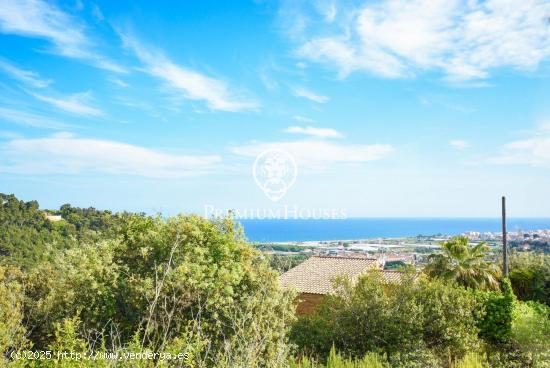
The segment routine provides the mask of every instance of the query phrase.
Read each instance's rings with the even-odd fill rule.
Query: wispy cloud
[[[497,155],[489,158],[485,161],[492,164],[509,165],[524,165],[542,167],[550,167],[550,124],[539,125],[530,138],[517,140],[506,144],[501,148],[501,152]]]
[[[198,156],[169,154],[156,150],[115,141],[81,138],[68,133],[60,133],[45,138],[27,139],[14,139],[0,145],[0,172],[5,172],[23,174],[63,174],[98,173],[117,175],[128,175],[159,178],[173,178],[200,175],[210,172],[216,164],[222,160],[219,156]]]
[[[341,133],[333,129],[329,128],[319,128],[310,126],[304,127],[292,126],[285,129],[284,132],[288,133],[297,134],[301,134],[313,137],[320,138],[340,138],[344,136]]]
[[[0,130],[0,138],[3,139],[12,139],[19,138],[20,136],[19,134],[14,132],[8,131]]]
[[[65,97],[53,97],[35,93],[30,94],[39,100],[47,103],[57,108],[65,111],[71,113],[83,116],[103,116],[104,114],[100,109],[90,106],[89,103],[91,96],[89,92],[70,95]]]
[[[310,118],[299,115],[295,115],[294,117],[293,115],[293,119],[300,122],[307,123],[313,123],[316,121]]]
[[[0,107],[0,120],[9,121],[17,124],[29,126],[37,128],[54,129],[67,129],[70,125],[63,123],[47,117],[43,116],[39,114],[16,110],[13,109]]]
[[[318,10],[323,17],[326,22],[331,23],[334,21],[337,15],[338,10],[335,3],[331,0],[323,0],[319,1],[313,2]]]
[[[310,90],[303,87],[293,87],[293,92],[295,96],[305,98],[311,101],[318,103],[324,103],[329,102],[330,98],[326,96],[318,94]]]
[[[550,37],[547,18],[550,11],[550,3],[545,0],[531,0],[520,2],[504,0],[471,1],[451,0],[388,0],[380,2],[367,2],[346,12],[348,16],[340,21],[340,30],[319,28],[312,31],[303,32],[302,39],[307,39],[298,48],[297,54],[312,61],[326,63],[336,68],[341,78],[359,69],[385,77],[405,77],[431,70],[440,70],[449,80],[462,81],[489,77],[491,70],[502,67],[510,67],[520,70],[534,70],[544,60],[550,56]]]
[[[457,139],[449,141],[449,145],[454,148],[458,150],[463,150],[469,148],[470,146],[469,142],[468,142],[464,140]]]
[[[129,87],[129,84],[120,79],[116,78],[110,78],[109,80],[114,84],[120,87],[124,88]]]
[[[236,95],[225,81],[210,77],[193,70],[177,65],[160,52],[144,46],[135,38],[125,34],[120,33],[125,45],[132,50],[144,65],[147,73],[162,80],[169,86],[176,90],[183,92],[184,97],[191,100],[198,100],[205,101],[211,109],[234,112],[254,109],[258,107],[257,103],[249,99],[243,98]]]
[[[306,42],[297,50],[297,54],[310,60],[333,65],[337,68],[339,77],[343,78],[352,72],[358,70],[367,70],[384,77],[398,77],[403,75],[402,67],[398,61],[392,56],[376,50],[370,51],[368,57],[362,55],[362,51],[350,41],[348,36],[329,37],[315,38]]]
[[[258,75],[260,79],[260,80],[266,89],[271,91],[276,90],[279,86],[279,84],[275,78],[273,78],[269,71],[272,68],[269,66],[264,66],[258,70]]]
[[[37,88],[44,88],[50,85],[53,81],[42,79],[37,73],[22,69],[5,60],[0,59],[0,70],[7,74],[11,77],[25,84],[30,87]]]
[[[428,106],[440,106],[450,110],[462,113],[471,113],[475,111],[473,108],[464,106],[460,104],[453,102],[449,101],[443,97],[433,97],[419,96],[419,100],[423,105]],[[472,83],[469,83],[469,86],[472,87]]]
[[[308,139],[304,140],[273,142],[254,142],[250,144],[231,148],[232,153],[239,155],[252,158],[269,149],[277,149],[286,151],[294,157],[300,167],[316,169],[324,169],[331,165],[340,163],[349,164],[359,164],[382,159],[393,151],[393,147],[388,144],[356,145],[352,144],[343,144],[319,140],[311,140]]]
[[[54,4],[40,0],[1,0],[0,5],[0,32],[47,40],[53,45],[51,52],[67,57],[85,60],[96,67],[119,73],[128,72],[125,68],[93,51],[94,44],[85,33],[85,26],[82,22],[58,8]]]
[[[102,22],[105,20],[105,16],[103,14],[101,10],[97,5],[98,4],[93,4],[92,9],[92,15],[98,22]]]

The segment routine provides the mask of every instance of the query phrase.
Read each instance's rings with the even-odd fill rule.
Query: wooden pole
[[[508,277],[508,263],[507,240],[506,217],[506,199],[504,195],[502,198],[502,243],[503,249],[502,247],[503,255],[503,271],[504,277]]]

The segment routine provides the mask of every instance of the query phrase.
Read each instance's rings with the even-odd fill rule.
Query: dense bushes
[[[518,367],[547,367],[550,360],[550,309],[536,302],[517,302],[508,279],[502,281],[501,291],[475,291],[437,278],[430,280],[422,277],[415,281],[405,280],[401,285],[387,285],[375,274],[364,276],[354,285],[344,281],[339,281],[340,292],[326,298],[315,314],[299,318],[291,331],[291,339],[298,347],[299,355],[310,356],[322,361],[329,355],[331,347],[350,359],[344,366],[354,367],[352,360],[361,358],[367,354],[377,354],[392,367],[429,367],[468,366],[477,367],[486,366],[507,368]]]
[[[319,364],[306,357],[296,362],[292,362],[290,366],[292,368],[377,368],[389,368],[391,367],[386,358],[374,353],[367,353],[364,357],[359,359],[345,358],[332,349],[327,359],[326,364]],[[483,356],[473,353],[468,353],[454,364],[454,368],[487,368],[488,366],[486,361]],[[422,360],[409,360],[409,363],[405,366],[410,367],[416,366],[424,368],[431,366]]]
[[[309,359],[308,357],[304,357],[296,361],[291,361],[290,368],[368,368],[389,368],[389,365],[384,357],[374,353],[367,353],[364,357],[356,359],[342,357],[333,347],[330,351],[325,365],[319,364],[313,360]]]
[[[60,211],[41,211],[36,201],[27,202],[19,200],[13,195],[0,194],[0,256],[4,264],[9,263],[25,270],[31,269],[37,263],[46,261],[54,262],[55,253],[51,251],[77,247],[83,243],[90,243],[113,237],[118,231],[121,225],[130,214],[113,214],[109,211],[100,211],[93,208],[80,209],[65,205],[61,207]],[[47,219],[46,214],[61,214],[62,220],[53,222]]]
[[[515,297],[508,279],[503,279],[502,284],[502,292],[478,292],[477,294],[480,302],[485,311],[485,316],[480,320],[479,325],[481,330],[479,335],[491,343],[496,343],[505,344],[509,342],[512,327],[512,323],[515,301]]]
[[[0,265],[0,366],[5,365],[4,354],[11,351],[20,349],[25,346],[24,330],[22,326],[22,302],[21,298],[22,292],[21,284],[17,280],[19,274],[17,270]]]
[[[534,359],[539,362],[546,361],[550,367],[550,308],[540,303],[530,301],[525,303],[519,303],[515,306],[511,335],[515,343],[525,351],[529,352]]]
[[[6,326],[0,325],[2,336],[10,334],[6,339],[12,342],[2,348],[4,352],[11,348],[22,319],[35,351],[54,347],[58,350],[82,349],[88,351],[109,347],[108,351],[169,351],[192,352],[193,363],[197,366],[220,367],[277,367],[285,364],[288,354],[287,331],[294,318],[291,293],[279,288],[276,272],[270,269],[260,253],[245,243],[238,227],[231,220],[209,221],[196,216],[179,216],[166,220],[141,216],[128,216],[115,238],[61,249],[50,247],[51,260],[39,262],[12,281],[3,281],[6,277],[0,276],[0,296],[10,305],[2,306],[1,312],[11,324]]]
[[[3,196],[0,212],[0,353],[4,356],[24,349],[121,354],[155,352],[185,353],[185,360],[176,363],[158,360],[124,362],[59,360],[35,361],[28,360],[0,361],[0,365],[35,367],[102,367],[123,366],[146,367],[188,366],[199,367],[407,367],[479,367],[488,364],[493,367],[548,367],[550,332],[549,308],[536,302],[521,302],[526,299],[546,300],[547,258],[512,256],[512,285],[505,279],[498,290],[488,291],[496,274],[483,255],[485,247],[473,248],[462,240],[448,243],[449,252],[433,259],[430,276],[407,274],[400,285],[387,285],[377,272],[366,275],[353,284],[343,279],[338,282],[338,293],[326,298],[316,314],[298,319],[291,330],[292,345],[287,339],[294,316],[292,302],[294,295],[279,288],[277,274],[268,264],[284,269],[292,265],[280,257],[266,258],[243,241],[242,230],[230,220],[208,221],[196,216],[179,216],[168,219],[126,214],[119,215],[93,209],[80,210],[67,206],[62,207],[63,221],[49,222],[34,202],[22,202],[11,196]],[[512,286],[522,296],[516,301]],[[473,275],[473,282],[466,279],[468,274]]]
[[[510,278],[514,292],[517,296],[519,300],[532,300],[550,306],[550,254],[541,254],[529,252],[523,252],[519,253],[513,253],[510,259]]]
[[[305,354],[313,353],[319,356],[326,356],[333,344],[340,352],[355,357],[361,357],[367,352],[382,352],[391,360],[400,361],[407,359],[433,361],[435,356],[445,359],[452,359],[479,348],[477,321],[483,311],[476,308],[476,297],[464,288],[437,280],[431,281],[423,278],[415,282],[405,280],[401,285],[388,286],[374,273],[361,278],[354,286],[341,280],[341,293],[327,297],[315,315],[303,318],[295,325],[291,333],[291,338]]]

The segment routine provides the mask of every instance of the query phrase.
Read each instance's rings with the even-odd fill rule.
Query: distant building
[[[333,282],[336,277],[346,277],[354,284],[360,276],[371,270],[379,270],[386,281],[392,283],[400,282],[403,273],[396,271],[385,271],[381,269],[381,265],[377,259],[361,257],[349,257],[313,256],[297,266],[289,270],[280,276],[280,282],[283,287],[288,287],[296,289],[299,294],[298,298],[297,313],[301,315],[307,314],[311,314],[321,302],[324,296],[334,292]]]
[[[54,222],[60,221],[62,220],[62,216],[60,215],[58,215],[46,214],[46,217],[49,221]]]

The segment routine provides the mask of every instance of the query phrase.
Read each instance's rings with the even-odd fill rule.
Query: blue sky
[[[427,216],[498,217],[500,196],[508,195],[512,217],[550,217],[550,2],[542,0],[516,1],[505,0],[473,1],[437,0],[349,1],[185,1],[173,2],[0,0],[0,191],[39,201],[43,207],[52,208],[68,202],[74,205],[154,213],[203,212],[205,205],[221,208],[277,208],[286,204],[313,209],[342,209],[350,216]],[[298,166],[298,179],[280,202],[273,203],[256,185],[251,173],[257,154],[274,147],[292,154]]]

